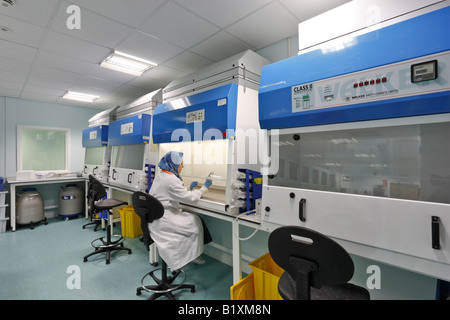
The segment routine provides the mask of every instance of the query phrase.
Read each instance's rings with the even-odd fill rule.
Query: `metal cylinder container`
[[[80,187],[75,184],[69,184],[66,186],[61,188],[59,195],[59,216],[63,218],[67,218],[72,217],[79,216],[83,214],[84,204],[84,192]]]
[[[44,202],[42,197],[40,193],[34,188],[25,188],[18,194],[17,199],[16,224],[30,224],[37,223],[44,220]]]

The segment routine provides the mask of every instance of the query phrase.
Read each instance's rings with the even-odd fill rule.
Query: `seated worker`
[[[166,154],[160,161],[158,166],[162,169],[156,176],[153,182],[149,193],[160,201],[165,209],[163,217],[149,224],[149,228],[152,238],[156,244],[162,258],[167,264],[172,271],[179,269],[190,262],[201,264],[205,262],[201,255],[203,253],[204,245],[212,240],[206,226],[201,218],[194,214],[182,211],[180,207],[180,202],[188,203],[192,203],[199,200],[212,184],[211,180],[207,179],[201,188],[190,192],[184,185],[180,176],[179,176],[183,167],[182,153],[171,151]]]

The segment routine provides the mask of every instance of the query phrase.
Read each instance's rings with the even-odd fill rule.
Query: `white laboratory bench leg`
[[[233,219],[232,224],[232,235],[233,267],[233,284],[235,284],[240,281],[242,277],[241,258],[241,246],[239,238],[239,222]]]
[[[10,218],[11,228],[13,232],[16,230],[16,188],[14,184],[10,184]]]

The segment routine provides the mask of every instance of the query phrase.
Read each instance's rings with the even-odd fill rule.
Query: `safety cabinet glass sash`
[[[279,139],[279,170],[274,176],[268,179],[268,185],[345,193],[442,203],[450,203],[450,148],[449,144],[450,130],[449,122],[425,124],[319,132],[280,134]]]
[[[131,144],[129,145],[121,145],[112,147],[112,157],[111,166],[113,167],[131,169],[139,170],[143,170],[144,166],[144,158],[145,148],[146,144]]]

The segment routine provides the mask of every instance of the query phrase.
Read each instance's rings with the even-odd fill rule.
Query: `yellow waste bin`
[[[132,205],[130,205],[119,209],[120,217],[121,222],[122,236],[126,237],[135,238],[142,235],[141,222],[140,217],[136,214]]]
[[[284,270],[275,263],[269,253],[268,253],[248,264],[252,268],[253,272],[230,288],[231,300],[282,300],[282,299],[278,292],[278,282]]]

